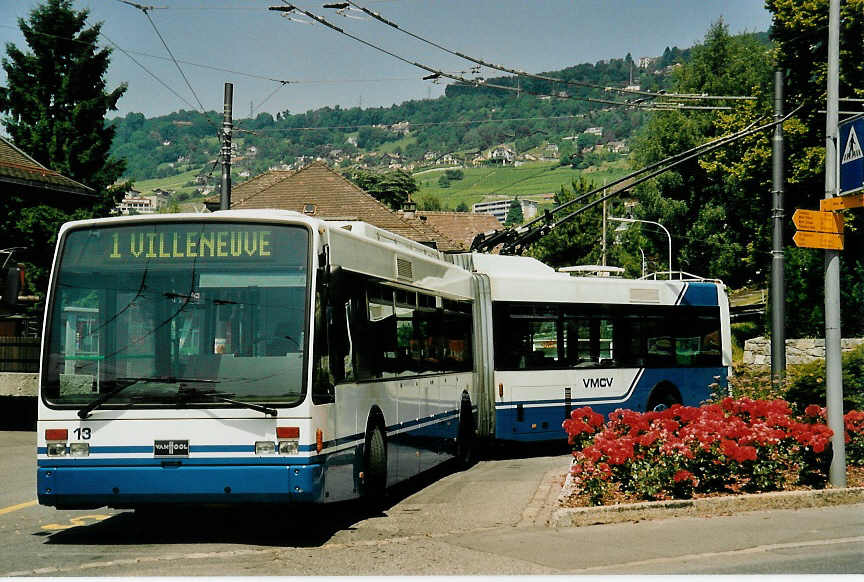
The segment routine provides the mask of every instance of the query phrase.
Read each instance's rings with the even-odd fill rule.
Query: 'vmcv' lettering
[[[613,377],[605,377],[603,378],[589,378],[583,379],[583,383],[586,388],[611,388],[613,384]]]

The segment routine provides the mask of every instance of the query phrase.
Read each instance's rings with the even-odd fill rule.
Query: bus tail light
[[[323,432],[321,429],[317,429],[316,432],[316,451],[320,454],[323,448]]]
[[[299,427],[277,427],[276,431],[278,440],[278,452],[281,454],[296,454],[299,450],[299,441],[300,431]]]
[[[299,439],[300,431],[299,427],[277,427],[277,437],[280,439]]]
[[[498,388],[499,397],[503,398],[504,390],[503,383],[499,383]]]

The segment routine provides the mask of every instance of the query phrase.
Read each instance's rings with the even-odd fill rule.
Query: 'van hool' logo
[[[156,440],[154,443],[154,456],[189,456],[189,444],[188,440]]]
[[[600,388],[611,388],[613,384],[613,377],[604,377],[602,378],[587,378],[583,379],[583,384],[585,388],[591,388],[595,389]]]

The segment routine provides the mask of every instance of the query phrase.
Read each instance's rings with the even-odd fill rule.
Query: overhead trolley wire
[[[351,0],[347,0],[339,4],[348,4],[360,10],[371,17],[405,34],[450,54],[488,68],[513,74],[518,76],[575,86],[599,89],[604,91],[645,96],[654,98],[659,97],[683,99],[714,100],[755,100],[755,97],[747,96],[715,96],[695,94],[678,94],[644,91],[636,89],[620,88],[564,79],[531,73],[517,69],[491,63],[482,59],[468,55],[464,53],[450,49],[440,44],[400,27],[397,23],[385,18],[378,13],[368,9]]]
[[[570,120],[584,117],[585,114],[575,114],[573,115],[499,118],[473,120],[430,122],[396,122],[411,127],[427,127],[434,126],[484,124],[501,122],[522,121],[553,120]],[[302,131],[329,130],[339,130],[380,127],[396,125],[397,124],[354,124],[334,126],[312,126],[277,128],[267,128],[255,130],[259,132],[279,132]]]
[[[137,65],[154,79],[182,101],[192,109],[196,107],[171,87],[154,73],[132,56],[129,52],[118,45],[106,35],[100,31],[100,35],[104,37],[113,47],[121,51]]]
[[[471,250],[490,250],[499,244],[503,245],[501,254],[519,254],[531,244],[558,226],[569,221],[583,212],[646,181],[683,163],[745,137],[771,128],[786,121],[802,109],[803,105],[799,106],[779,120],[755,127],[765,116],[761,117],[743,129],[723,136],[649,165],[601,187],[596,188],[554,208],[517,228],[510,228],[479,235],[472,241]],[[558,212],[581,202],[587,198],[624,182],[623,186],[588,203],[558,220],[553,220],[553,215]]]
[[[210,123],[215,125],[209,118],[202,103],[182,68],[178,62],[170,48],[149,14],[150,11],[156,8],[152,6],[144,6],[128,0],[116,0],[140,10],[145,15],[154,31],[162,43],[172,60],[184,81],[197,102],[200,109]]]
[[[328,28],[356,41],[405,63],[414,66],[430,73],[423,79],[434,79],[445,77],[456,81],[463,85],[479,88],[492,88],[512,92],[529,94],[533,96],[582,101],[600,104],[649,110],[687,110],[691,109],[714,110],[728,110],[732,107],[689,106],[671,103],[646,105],[641,103],[631,102],[624,102],[565,94],[566,95],[550,95],[528,91],[519,88],[476,80],[469,79],[431,67],[422,63],[410,60],[382,47],[376,45],[342,29],[323,18],[308,11],[291,4],[284,0],[285,6],[270,6],[269,10],[286,13],[296,11],[303,14]],[[550,78],[558,83],[562,80]]]

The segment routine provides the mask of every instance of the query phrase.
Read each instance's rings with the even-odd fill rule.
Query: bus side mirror
[[[2,287],[0,287],[0,292],[2,292],[2,297],[0,297],[0,302],[8,306],[15,306],[18,300],[18,296],[21,289],[24,272],[21,267],[8,267],[2,274]]]

